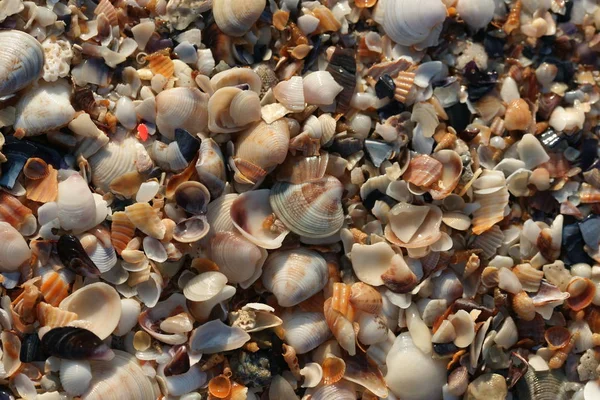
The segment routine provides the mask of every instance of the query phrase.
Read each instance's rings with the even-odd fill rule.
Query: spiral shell
[[[243,85],[247,85],[253,91],[257,93],[261,93],[261,88],[262,84],[261,77],[252,69],[236,67],[217,73],[211,78],[210,83],[212,88],[215,92],[221,88],[226,87],[238,87]]]
[[[44,63],[44,55],[43,50],[39,42],[32,36],[24,32],[15,30],[9,30],[0,32],[0,40],[2,47],[0,54],[0,96],[4,96],[12,94],[22,89],[38,79],[42,74]]]
[[[250,29],[259,18],[266,5],[266,0],[249,0],[241,3],[234,0],[214,0],[212,9],[215,21],[220,30],[228,35],[237,37],[242,36]]]
[[[385,10],[383,22],[383,27],[388,36],[397,43],[404,46],[411,46],[416,45],[421,48],[436,45],[446,16],[446,8],[442,0],[387,0],[384,4]]]
[[[320,254],[314,251],[302,248],[291,250],[280,250],[270,255],[265,263],[262,281],[265,288],[274,294],[279,304],[284,307],[290,307],[296,305],[312,296],[322,290],[327,281],[328,268],[326,262]]]
[[[305,237],[318,238],[330,236],[335,233],[342,227],[344,219],[341,201],[343,187],[340,181],[331,176],[326,176],[319,180],[298,184],[292,184],[285,182],[278,182],[273,186],[269,199],[272,208],[278,219],[282,221],[288,229],[297,234]]]
[[[156,97],[156,121],[157,127],[161,134],[170,139],[174,139],[176,128],[181,128],[191,133],[195,133],[203,131],[208,126],[208,116],[207,107],[209,96],[196,88],[182,87],[177,87],[160,92]]]

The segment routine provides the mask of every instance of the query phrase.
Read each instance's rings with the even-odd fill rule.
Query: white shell
[[[441,31],[442,25],[446,17],[446,8],[441,0],[386,0],[384,4],[385,11],[384,13],[383,28],[386,33],[392,40],[401,45],[405,46],[420,45],[419,47],[425,47],[436,45]]]
[[[78,396],[84,393],[88,388],[92,378],[90,365],[88,361],[84,360],[73,360],[61,359],[60,376],[60,380],[64,390],[69,394],[73,396]]]
[[[297,354],[304,354],[316,348],[324,342],[330,337],[331,333],[329,329],[323,313],[313,312],[305,312],[295,311],[291,313],[287,313],[282,316],[283,322],[283,327],[285,334],[285,342],[292,346],[296,350]]]
[[[52,83],[42,83],[37,86],[30,88],[19,100],[16,106],[16,118],[14,126],[15,130],[23,130],[26,136],[38,135],[53,129],[57,129],[66,125],[72,120],[75,115],[75,111],[70,102],[70,88],[67,82],[62,79]]]
[[[201,301],[205,301],[213,297],[223,289],[227,282],[227,277],[219,271],[209,271],[200,274],[188,281],[183,290],[185,297],[189,300],[198,302]]]
[[[295,112],[299,112],[304,110],[305,106],[303,83],[302,77],[298,76],[293,76],[288,80],[280,82],[273,88],[273,93],[276,99],[288,109]]]
[[[540,164],[547,162],[550,158],[540,142],[533,134],[525,134],[521,140],[517,145],[517,151],[521,160],[525,162],[527,169],[532,170]]]
[[[177,87],[160,92],[156,97],[156,124],[160,133],[170,139],[174,139],[174,132],[176,128],[181,128],[193,134],[203,131],[207,127],[208,119],[207,105],[209,96],[196,88],[181,87]]]
[[[15,271],[22,264],[30,258],[32,253],[25,240],[21,234],[7,222],[0,222],[0,271],[5,272]]]
[[[78,174],[74,174],[58,184],[58,196],[57,200],[58,210],[58,218],[63,229],[68,230],[73,230],[74,233],[79,233],[92,228],[104,220],[108,212],[104,201],[104,213],[98,213],[96,202],[85,180]]]
[[[9,30],[0,32],[0,41],[2,44],[2,56],[0,60],[0,96],[4,96],[12,94],[22,89],[39,78],[42,72],[44,61],[44,55],[43,50],[39,42],[32,36],[24,32],[15,30]]]
[[[204,324],[192,331],[189,344],[192,351],[208,354],[212,354],[225,351],[233,350],[241,347],[250,339],[250,335],[240,328],[227,326],[222,322],[218,320],[214,320]]]
[[[235,284],[239,284],[243,288],[248,288],[260,277],[263,265],[268,255],[266,250],[256,245],[244,237],[235,232],[218,232],[210,239],[210,258],[219,266],[220,270],[227,278],[230,283]]]
[[[312,361],[311,363],[306,363],[304,367],[300,371],[300,375],[304,376],[304,380],[301,386],[306,388],[307,387],[313,387],[317,386],[320,382],[322,378],[323,373],[321,365]]]
[[[60,303],[59,308],[65,310],[78,314],[78,320],[72,322],[70,325],[82,327],[91,331],[102,339],[107,338],[115,329],[120,321],[121,313],[121,307],[120,296],[113,287],[101,282],[97,282],[83,287],[73,293],[67,297]]]
[[[391,267],[392,261],[395,253],[389,244],[385,242],[380,242],[370,245],[364,245],[357,243],[353,244],[350,255],[353,269],[356,275],[361,281],[371,285],[378,286],[384,285],[381,275]]]
[[[207,379],[207,375],[205,372],[201,371],[198,365],[194,365],[184,373],[179,375],[173,375],[166,377],[161,377],[164,383],[163,387],[166,388],[166,392],[171,396],[181,396],[198,389],[206,383]]]
[[[456,9],[460,17],[473,29],[478,29],[486,27],[492,20],[496,6],[494,0],[459,0]]]
[[[244,35],[254,24],[259,18],[266,5],[266,0],[250,0],[242,2],[234,0],[213,0],[213,4],[212,8],[215,21],[217,25],[225,34],[238,37]]]
[[[132,299],[121,299],[121,315],[117,326],[113,332],[114,335],[119,336],[123,336],[129,332],[137,325],[139,316],[141,311],[141,306],[138,300]]]
[[[305,76],[303,80],[304,96],[305,103],[316,105],[331,105],[335,99],[335,98],[343,89],[343,87],[337,83],[328,71],[316,71]]]
[[[143,240],[143,246],[144,252],[149,259],[161,263],[166,261],[168,257],[167,252],[163,244],[159,240],[149,236],[146,236]]]

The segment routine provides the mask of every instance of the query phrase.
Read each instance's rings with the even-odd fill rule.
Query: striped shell
[[[3,44],[0,52],[0,96],[4,96],[12,94],[22,89],[39,78],[42,74],[44,63],[44,55],[43,50],[39,42],[32,36],[24,32],[15,30],[9,30],[0,32],[0,42]]]
[[[283,327],[285,334],[285,342],[290,345],[296,350],[297,354],[304,354],[316,348],[324,342],[330,337],[331,333],[327,325],[323,312],[305,312],[295,311],[290,313],[286,313],[282,316],[283,322]]]
[[[112,214],[111,237],[111,241],[117,253],[117,254],[121,255],[121,253],[126,247],[130,240],[133,239],[135,232],[135,225],[130,221],[125,212],[119,211]]]
[[[441,0],[387,0],[384,4],[385,11],[383,18],[383,26],[384,30],[391,39],[397,43],[404,46],[409,46],[416,45],[420,48],[436,45],[442,28],[443,23],[446,18],[446,8],[444,4]]]
[[[341,201],[343,190],[343,186],[340,181],[331,176],[325,176],[320,180],[298,184],[292,184],[285,182],[278,182],[273,186],[269,199],[272,208],[278,219],[282,221],[288,229],[297,234],[305,237],[318,238],[330,236],[337,232],[343,225],[344,217]]]
[[[170,139],[174,138],[176,128],[181,128],[191,133],[201,132],[207,127],[208,119],[207,105],[209,96],[196,88],[181,87],[177,87],[160,92],[156,97],[156,125],[161,134]]]
[[[120,142],[111,140],[109,143],[89,158],[89,163],[92,173],[92,183],[97,187],[106,192],[110,191],[110,185],[114,179],[136,170],[136,165],[135,163],[140,144],[134,137],[129,137]]]
[[[243,36],[254,24],[259,18],[264,9],[266,4],[266,0],[249,0],[241,2],[234,0],[214,0],[212,9],[215,21],[220,30],[230,36]]]

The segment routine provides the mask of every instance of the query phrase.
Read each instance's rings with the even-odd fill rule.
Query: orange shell
[[[59,327],[67,326],[70,322],[76,320],[78,317],[76,313],[71,312],[54,307],[49,304],[44,302],[40,302],[37,306],[37,316],[38,320],[42,326],[48,326],[52,328]]]
[[[333,356],[329,356],[322,362],[323,378],[323,384],[328,385],[333,384],[341,380],[345,374],[346,366],[345,362],[340,358]]]
[[[121,255],[122,251],[126,248],[128,244],[134,236],[135,232],[135,226],[131,222],[127,216],[124,211],[119,211],[112,214],[111,237],[111,241],[114,247],[117,254]]]
[[[554,326],[547,329],[544,335],[546,341],[550,350],[556,350],[564,348],[569,342],[571,338],[571,334],[566,327],[558,326]]]
[[[147,55],[146,60],[148,61],[150,70],[155,74],[160,74],[168,79],[172,77],[174,72],[174,64],[170,57],[159,52]]]
[[[29,158],[23,168],[23,174],[28,178],[34,180],[41,179],[49,175],[49,167],[47,163],[43,160],[39,158],[33,158]]]
[[[411,160],[407,169],[403,176],[403,179],[420,187],[429,187],[438,182],[442,174],[442,163],[434,158],[427,155],[420,155]]]
[[[376,289],[369,285],[362,282],[356,282],[351,287],[350,303],[357,309],[373,314],[378,314],[382,311],[383,305],[382,295]]]
[[[595,296],[596,290],[596,285],[590,279],[579,277],[575,277],[568,285],[566,291],[571,295],[566,301],[570,308],[575,311],[582,310],[591,304]]]
[[[42,284],[40,287],[40,291],[45,301],[49,304],[53,306],[58,306],[62,300],[68,296],[69,286],[68,282],[65,281],[61,275],[56,272],[52,271],[53,272],[46,273],[43,278]]]
[[[58,193],[58,171],[54,169],[50,164],[48,167],[48,175],[42,179],[32,180],[26,185],[26,195],[27,199],[37,202],[44,203],[55,201]]]
[[[221,375],[216,376],[209,381],[208,388],[210,395],[215,397],[219,399],[223,399],[228,397],[231,393],[232,385],[230,380],[226,375],[221,374]]]
[[[4,221],[8,223],[16,229],[19,229],[29,215],[32,215],[32,211],[27,207],[26,207],[15,197],[6,192],[0,192],[0,221]]]

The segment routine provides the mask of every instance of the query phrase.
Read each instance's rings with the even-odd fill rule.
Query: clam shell
[[[329,159],[329,153],[323,152],[318,156],[313,156],[305,157],[300,155],[296,156],[288,156],[283,164],[278,168],[277,175],[277,180],[288,182],[293,184],[297,184],[319,180],[325,176]]]
[[[473,183],[475,200],[482,206],[473,213],[472,229],[474,233],[478,235],[488,230],[504,218],[504,209],[508,203],[509,194],[506,185],[506,181],[503,173],[499,171],[495,171],[485,170],[477,180]]]
[[[328,269],[327,264],[321,255],[314,251],[302,248],[291,250],[281,250],[273,253],[267,258],[262,276],[262,281],[265,288],[273,293],[282,307],[290,307],[296,305],[317,293],[324,287],[327,281],[327,273]]]
[[[67,82],[62,79],[52,83],[41,83],[40,85],[30,88],[19,100],[16,106],[16,117],[14,125],[15,131],[21,131],[27,136],[38,135],[51,130],[63,127],[69,123],[75,115],[75,111],[70,102],[70,88]]]
[[[207,188],[199,182],[189,181],[179,185],[175,191],[174,198],[176,204],[188,213],[194,215],[198,215],[205,214],[207,205],[210,201],[210,194]]]
[[[230,210],[234,201],[238,196],[238,194],[233,193],[229,194],[226,194],[216,199],[208,204],[206,216],[211,229],[209,235],[213,235],[219,232],[235,232],[235,227],[231,218]]]
[[[439,35],[441,31],[442,24],[446,18],[446,8],[444,4],[441,0],[386,0],[384,6],[383,29],[390,38],[397,43],[404,46],[411,46],[416,45],[419,49],[437,44]]]
[[[207,106],[209,96],[196,88],[180,87],[161,91],[156,97],[156,125],[161,134],[170,139],[175,139],[175,128],[182,128],[189,132],[197,133],[203,131],[208,126],[208,117]]]
[[[230,232],[219,232],[214,235],[210,241],[210,258],[219,266],[219,270],[226,276],[228,281],[234,284],[239,284],[244,289],[250,287],[258,278],[261,274],[263,265],[267,257],[267,253],[265,249],[258,246],[244,237],[236,233]]]
[[[285,182],[277,182],[272,188],[269,200],[275,214],[292,232],[305,237],[318,238],[330,236],[337,232],[343,225],[344,219],[341,203],[343,188],[342,183],[332,176],[326,176],[320,180],[298,184],[292,184]]]
[[[32,253],[23,236],[7,222],[0,222],[0,270],[4,272],[15,271],[22,264],[31,257]]]
[[[115,356],[110,362],[104,362],[94,361],[90,362],[92,374],[92,378],[89,389],[82,395],[82,399],[89,400],[115,400],[122,399],[124,395],[129,399],[134,400],[155,400],[159,395],[159,390],[155,380],[147,376],[136,358],[124,352],[115,349]]]
[[[225,187],[226,175],[225,162],[221,151],[217,143],[212,138],[206,138],[202,140],[200,147],[199,156],[196,165],[196,171],[199,177],[199,181],[205,185],[211,194],[211,198],[216,198],[221,195]]]
[[[88,388],[92,379],[90,363],[84,360],[66,360],[61,360],[60,375],[60,380],[64,390],[72,396],[78,396],[84,393]]]
[[[231,0],[213,0],[212,11],[217,25],[221,31],[228,35],[237,37],[242,36],[249,30],[259,18],[264,9],[266,4],[266,0],[251,0],[241,3]]]
[[[163,239],[166,231],[166,227],[159,217],[156,210],[148,203],[135,203],[135,204],[125,207],[125,214],[133,225],[142,232],[159,240]]]
[[[465,22],[470,27],[474,29],[480,29],[487,26],[493,18],[496,6],[494,0],[459,0],[456,6],[456,10],[460,16]]]
[[[121,315],[118,323],[113,333],[114,335],[118,336],[122,336],[128,333],[136,326],[138,322],[138,318],[141,312],[141,305],[137,300],[133,299],[121,299]]]
[[[253,69],[235,67],[218,73],[213,76],[210,81],[211,86],[214,92],[223,87],[235,86],[248,85],[252,91],[260,94],[261,92],[262,81],[258,74]]]
[[[109,192],[111,183],[117,178],[129,173],[136,171],[136,162],[139,152],[145,153],[143,146],[133,137],[129,137],[121,141],[112,140],[93,155],[88,160],[92,173],[92,184],[105,192]]]
[[[111,228],[111,241],[118,255],[121,255],[122,251],[126,248],[128,243],[133,239],[135,232],[135,226],[128,218],[126,213],[122,211],[119,211],[112,214],[111,221],[112,221]]]
[[[121,306],[120,297],[114,288],[102,282],[98,282],[85,286],[71,294],[60,303],[59,308],[77,314],[81,326],[91,331],[102,339],[107,338],[116,328],[120,319],[121,313]],[[94,298],[94,302],[89,300]]]
[[[309,104],[318,105],[331,105],[334,101],[336,97],[344,88],[336,82],[330,72],[326,71],[316,71],[305,76],[303,80],[304,96],[304,101]]]
[[[183,293],[188,300],[197,302],[201,301],[205,301],[213,297],[223,289],[227,282],[227,278],[223,273],[215,271],[208,271],[200,274],[189,280],[183,289]]]
[[[264,224],[267,219],[272,217],[273,211],[268,202],[270,192],[267,188],[244,193],[238,196],[231,204],[230,210],[231,222],[243,236],[258,246],[267,249],[274,249],[280,247],[285,237],[290,232],[286,229],[274,230]]]
[[[273,89],[273,93],[276,99],[288,109],[294,112],[299,112],[304,110],[305,106],[303,79],[299,76],[293,76],[288,80],[279,82]]]
[[[290,345],[296,350],[297,354],[304,354],[316,348],[328,339],[331,334],[324,316],[322,312],[307,312],[295,311],[291,313],[286,313],[282,315],[283,323],[283,327],[285,334],[285,342]]]
[[[15,30],[8,30],[0,32],[0,40],[3,44],[2,51],[2,56],[0,60],[0,96],[4,96],[12,94],[22,89],[31,83],[39,79],[42,73],[44,64],[44,53],[41,45],[34,37],[24,32]]]
[[[242,90],[236,87],[223,87],[215,92],[210,98],[208,104],[208,109],[209,117],[208,128],[211,132],[218,133],[230,133],[240,131],[248,125],[261,119],[261,111],[260,100],[256,92],[248,90]]]
[[[184,243],[192,243],[198,241],[207,235],[210,228],[205,215],[199,215],[201,216],[196,216],[180,221],[175,227],[173,231],[173,238],[179,242]]]
[[[214,320],[204,324],[192,331],[190,338],[190,350],[200,352],[207,354],[212,354],[224,351],[234,350],[243,346],[250,339],[250,335],[240,328],[227,326],[222,322],[218,320]]]
[[[92,228],[102,222],[106,217],[107,212],[106,203],[102,199],[101,202],[104,203],[103,211],[101,204],[97,205],[96,201],[84,179],[79,174],[75,174],[58,184],[58,196],[57,200],[58,210],[58,218],[63,229],[67,230],[71,230],[75,233],[79,233]]]

